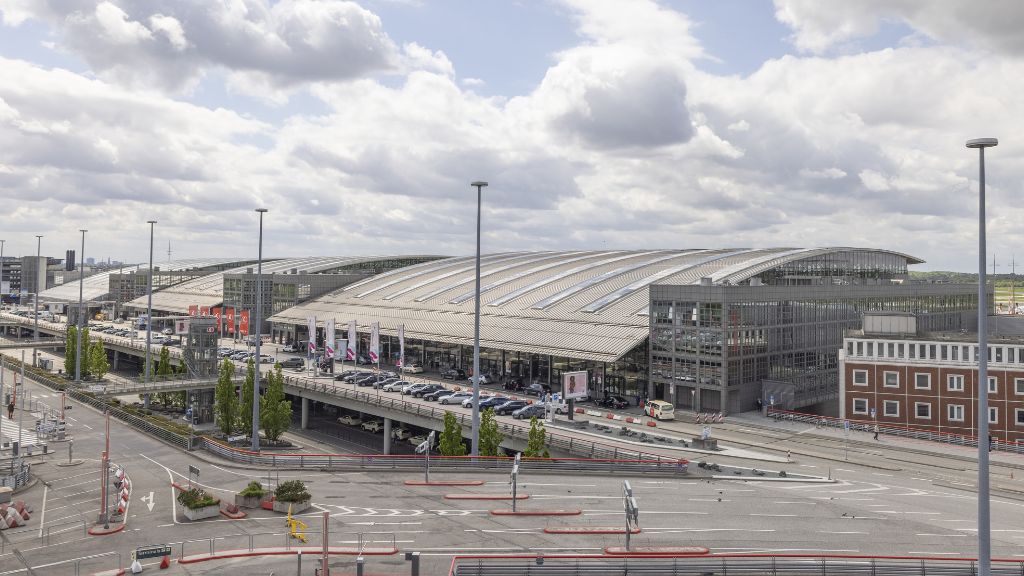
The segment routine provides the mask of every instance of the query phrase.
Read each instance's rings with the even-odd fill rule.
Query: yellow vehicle
[[[649,416],[658,420],[674,420],[674,406],[667,402],[660,400],[649,400],[644,407],[644,413]]]

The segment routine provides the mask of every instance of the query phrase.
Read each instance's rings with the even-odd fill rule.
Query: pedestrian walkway
[[[19,414],[16,410],[14,420],[8,420],[5,413],[0,421],[0,436],[2,436],[4,442],[13,442],[18,440],[19,434],[18,418]],[[35,432],[27,427],[21,431],[21,445],[25,447],[38,445],[39,441]],[[35,422],[34,416],[30,414],[26,414],[25,418],[26,424]]]

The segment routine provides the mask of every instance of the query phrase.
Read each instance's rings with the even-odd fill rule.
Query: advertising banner
[[[396,365],[397,367],[402,368],[404,365],[404,324],[399,326],[398,331],[399,346],[400,350],[398,361]]]
[[[201,306],[199,309],[199,315],[204,316],[208,316],[210,313],[210,307],[208,306]]]
[[[334,349],[334,359],[338,361],[344,361],[345,357],[343,351],[347,350],[347,340],[343,338],[338,338],[340,339],[336,339],[336,345]]]
[[[356,322],[353,320],[349,322],[348,329],[348,336],[345,361],[355,361],[357,357],[357,341]]]
[[[215,307],[211,309],[211,313],[215,316],[216,320],[216,330],[218,333],[221,331],[222,317],[222,307]]]
[[[308,317],[308,348],[307,352],[310,357],[314,355],[316,351],[317,345],[316,322],[315,316]]]
[[[225,309],[226,327],[226,332],[229,334],[235,334],[235,309],[232,307],[230,307]]]
[[[332,317],[325,322],[325,358],[335,359],[335,321]]]
[[[239,332],[241,335],[246,336],[249,334],[249,326],[250,310],[240,310]]]
[[[375,364],[379,362],[380,355],[379,330],[379,322],[375,322],[371,324],[371,334],[368,355],[371,362]]]
[[[189,331],[189,320],[181,319],[177,319],[175,322],[175,334],[180,335],[187,334]]]
[[[562,374],[562,398],[567,399],[574,399],[588,396],[588,371],[579,371],[577,372],[567,372]]]
[[[188,310],[188,315],[191,316],[197,316],[198,314],[199,309],[198,305],[189,305]]]

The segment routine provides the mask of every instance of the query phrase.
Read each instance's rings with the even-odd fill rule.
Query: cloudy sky
[[[929,261],[922,269],[969,270],[976,266],[977,153],[963,148],[966,139],[992,135],[1002,142],[988,154],[989,246],[1004,273],[1015,255],[1024,273],[1024,113],[1024,3],[1014,0],[835,0],[359,0],[0,0],[0,198],[6,210],[0,230],[8,256],[35,253],[35,234],[43,234],[43,253],[59,256],[79,244],[78,228],[88,228],[86,256],[146,261],[149,219],[155,219],[158,261],[171,243],[174,257],[255,256],[258,206],[266,206],[265,255],[473,253],[475,237],[475,193],[468,182],[486,179],[483,251],[542,249],[848,245],[899,249]]]

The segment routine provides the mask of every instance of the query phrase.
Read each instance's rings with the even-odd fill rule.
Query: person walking
[[[873,439],[877,441],[878,439],[879,441],[879,426],[876,422],[873,429],[874,433]]]
[[[9,420],[13,420],[13,418],[15,407],[15,403],[13,399],[12,399],[8,405],[7,407]]]

